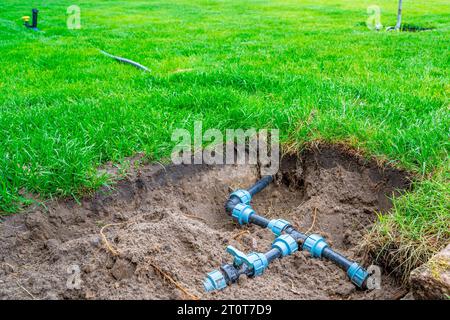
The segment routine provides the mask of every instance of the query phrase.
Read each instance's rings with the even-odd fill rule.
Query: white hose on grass
[[[150,69],[136,62],[129,59],[123,58],[124,57],[115,56],[106,52],[102,50],[100,50],[101,53],[120,62],[130,64],[138,68],[147,72],[151,72]]]

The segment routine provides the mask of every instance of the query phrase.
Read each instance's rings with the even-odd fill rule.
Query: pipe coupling
[[[305,240],[303,246],[303,250],[309,251],[313,257],[317,258],[321,258],[323,250],[327,247],[328,247],[328,245],[324,239],[324,238],[317,234],[312,234]]]
[[[283,257],[291,254],[298,250],[298,245],[296,240],[291,236],[287,234],[280,236],[276,238],[272,244],[272,248],[274,248],[278,249],[281,253]]]
[[[238,203],[240,204],[236,204],[232,212],[232,217],[236,219],[238,221],[240,225],[248,224],[250,216],[255,213],[253,209],[248,205],[242,204],[244,203]]]
[[[274,219],[270,221],[267,227],[276,235],[279,236],[285,228],[291,225],[288,221],[281,219]]]

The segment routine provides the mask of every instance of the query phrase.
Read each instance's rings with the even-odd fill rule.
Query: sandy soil
[[[135,168],[112,189],[105,188],[92,196],[82,199],[80,205],[71,199],[48,202],[45,207],[32,207],[25,213],[3,218],[0,227],[0,299],[186,299],[190,298],[159,272],[162,271],[191,294],[203,299],[385,299],[398,298],[404,291],[389,274],[382,277],[382,290],[359,291],[348,281],[346,273],[330,262],[311,258],[307,253],[301,252],[274,262],[262,276],[254,279],[241,278],[239,282],[218,293],[204,293],[201,282],[206,273],[231,260],[225,249],[229,243],[244,251],[267,251],[273,239],[271,232],[255,226],[242,227],[233,222],[222,207],[231,189],[248,187],[259,178],[257,166],[165,166],[157,164]],[[390,207],[389,198],[395,190],[408,187],[407,174],[391,168],[380,168],[372,161],[367,161],[338,147],[320,146],[306,151],[297,157],[284,157],[277,181],[255,197],[252,202],[257,212],[270,218],[284,218],[304,232],[309,231],[322,234],[334,249],[366,265],[370,264],[358,250],[359,242],[376,218],[375,211],[387,211]],[[110,247],[106,248],[100,232],[102,228]]]

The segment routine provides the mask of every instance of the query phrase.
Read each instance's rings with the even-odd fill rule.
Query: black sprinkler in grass
[[[234,260],[232,264],[223,264],[220,269],[209,272],[203,282],[205,291],[221,290],[232,284],[237,282],[240,276],[254,277],[262,275],[272,261],[291,255],[300,249],[307,251],[315,258],[324,258],[333,262],[346,272],[351,282],[361,289],[375,288],[375,280],[365,269],[356,262],[352,261],[330,248],[324,238],[318,234],[305,234],[300,232],[288,221],[281,219],[274,219],[270,220],[256,213],[249,204],[253,196],[267,187],[273,180],[273,176],[265,176],[247,190],[243,189],[237,190],[231,194],[225,205],[226,211],[241,225],[254,224],[272,231],[276,237],[270,249],[266,253],[253,252],[246,254],[229,245],[226,251],[231,254]]]
[[[38,23],[38,16],[39,10],[37,9],[32,9],[32,21],[31,25],[29,22],[30,18],[29,16],[23,16],[22,19],[24,22],[24,26],[35,31],[39,31],[38,27],[37,29]]]

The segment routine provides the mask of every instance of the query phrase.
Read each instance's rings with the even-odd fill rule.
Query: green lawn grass
[[[192,129],[194,120],[202,120],[205,128],[280,128],[282,142],[299,145],[312,140],[342,141],[417,174],[414,191],[396,200],[392,215],[382,217],[373,237],[381,240],[379,248],[425,248],[425,258],[450,240],[448,160],[450,119],[448,102],[449,82],[450,5],[447,0],[404,1],[404,24],[435,28],[425,32],[375,32],[366,28],[367,6],[374,4],[381,6],[383,26],[395,25],[397,1],[279,0],[226,0],[118,1],[85,0],[75,2],[81,9],[81,30],[69,30],[66,26],[66,10],[72,1],[33,1],[3,0],[0,7],[0,211],[7,214],[17,212],[36,195],[43,199],[55,196],[77,196],[108,182],[109,178],[98,174],[98,166],[108,161],[116,162],[137,152],[145,152],[150,159],[159,159],[168,155],[172,147],[171,134],[176,127]],[[101,55],[99,49],[135,60],[153,69],[150,75]],[[20,18],[34,7],[40,8],[40,33],[23,28]],[[406,259],[415,255],[412,249]]]

